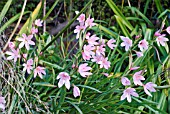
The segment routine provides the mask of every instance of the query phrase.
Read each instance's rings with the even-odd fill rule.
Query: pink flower
[[[57,75],[57,79],[60,79],[58,83],[58,87],[60,88],[61,87],[65,84],[66,87],[69,91],[70,87],[70,77],[68,73],[64,72],[60,72],[58,76]]]
[[[76,66],[73,62],[72,67],[73,69],[77,67]]]
[[[33,37],[33,35],[28,35],[28,36],[24,33],[23,35],[22,33],[22,38],[18,38],[17,40],[22,42],[19,44],[19,48],[22,48],[25,44],[26,49],[29,50],[30,48],[29,44],[30,45],[35,45],[35,43],[31,40]]]
[[[169,41],[169,39],[165,37],[164,38],[165,34],[162,35],[157,37],[156,40],[159,47],[161,43],[162,46],[165,46],[165,42]]]
[[[101,55],[96,54],[95,56],[93,55],[92,57],[94,58],[90,60],[93,62],[96,62],[98,65],[100,61],[101,62],[103,58],[103,56]]]
[[[126,46],[125,47],[125,51],[128,51],[131,46],[132,48],[132,40],[127,37],[121,36],[120,37],[123,41],[121,44],[122,47]]]
[[[121,82],[124,86],[131,85],[131,84],[130,80],[126,77],[122,77],[121,80]]]
[[[156,37],[161,36],[160,30],[159,30],[155,32],[154,35]]]
[[[33,66],[33,59],[29,59],[26,64],[24,62],[23,67],[24,65],[23,71],[26,71],[27,69],[28,74],[31,74],[31,70],[33,69],[32,64]]]
[[[15,48],[15,44],[13,42],[9,42],[8,46],[9,46],[10,49],[14,49]]]
[[[154,87],[156,87],[157,85],[151,82],[149,82],[147,84],[143,85],[145,93],[148,95],[152,97],[152,96],[150,92],[156,92],[156,91]],[[148,90],[150,90],[148,91]],[[149,92],[149,91],[151,91]]]
[[[88,38],[88,43],[92,45],[98,45],[98,42],[95,40],[99,40],[98,36],[97,38],[96,35],[92,35],[92,36]]]
[[[136,35],[135,38],[136,39],[140,38],[142,36],[140,35]]]
[[[23,56],[26,60],[27,57],[27,54],[23,54]]]
[[[6,104],[5,98],[0,96],[0,109],[5,110],[5,102]]]
[[[74,84],[73,93],[74,97],[77,98],[75,97],[80,96],[80,89],[76,86]]]
[[[105,39],[101,39],[100,41],[99,39],[99,45],[104,47],[105,45],[106,47],[105,43]]]
[[[86,26],[78,25],[77,24],[75,31],[74,29],[74,33],[77,33],[76,38],[77,40],[80,36],[80,32],[83,31],[84,33],[85,27]]]
[[[145,48],[146,51],[148,48],[148,42],[144,39],[140,41],[138,45],[138,46],[142,52]]]
[[[31,32],[31,34],[35,34],[38,33],[38,28],[32,27]]]
[[[140,68],[141,67],[131,67],[130,70],[136,70]]]
[[[170,26],[166,28],[167,33],[170,34]]]
[[[17,58],[20,58],[19,51],[19,49],[15,50],[15,49],[10,50],[13,52],[7,51],[6,50],[6,54],[11,56],[7,57],[7,60],[12,60],[13,58],[15,63],[17,60]]]
[[[103,68],[107,69],[110,68],[110,63],[111,65],[110,60],[109,62],[107,56],[105,59],[104,56],[100,62],[99,61],[100,67],[101,68],[105,67]]]
[[[107,46],[108,45],[110,49],[115,49],[113,48],[117,46],[116,45],[112,43],[115,43],[117,41],[113,39],[111,39],[107,42]]]
[[[136,72],[133,76],[133,80],[135,85],[139,85],[142,86],[143,85],[141,81],[141,80],[145,80],[145,78],[141,75],[142,71],[143,70]]]
[[[102,45],[98,46],[97,45],[96,54],[100,55],[102,55],[100,54],[105,55],[105,47]]]
[[[85,22],[85,27],[87,27],[91,28],[91,27],[96,25],[94,22],[93,24],[94,18],[91,18],[90,20],[90,15]]]
[[[89,31],[86,35],[86,39],[90,39],[89,38],[91,34]]]
[[[143,53],[141,52],[135,51],[137,56],[138,57],[142,57],[143,55]]]
[[[42,74],[46,75],[45,68],[43,67],[37,66],[35,70],[34,68],[34,79],[37,75],[37,73],[42,80],[42,77],[43,79]]]
[[[36,20],[35,21],[35,25],[39,27],[42,26],[43,21],[39,19],[38,19]]]
[[[83,64],[82,64],[79,66],[78,71],[82,77],[87,77],[88,75],[92,75],[92,73],[88,71],[92,69],[91,67],[87,66],[89,64],[85,63]]]
[[[75,31],[74,29],[74,33],[80,33],[80,31],[83,31],[84,33],[85,27],[86,26],[78,25],[77,24]]]
[[[88,56],[93,55],[94,55],[93,49],[94,51],[95,47],[92,45],[84,45],[83,49],[85,54]]]
[[[83,52],[82,51],[82,56],[85,61],[88,60],[90,60],[91,56],[92,55],[87,55]]]
[[[80,23],[84,23],[85,19],[85,14],[81,14],[77,19]]]
[[[137,91],[133,88],[128,87],[127,89],[123,91],[123,95],[121,96],[121,100],[125,100],[123,99],[127,98],[127,101],[130,102],[131,102],[131,96],[133,96],[138,97],[139,95],[134,91]]]

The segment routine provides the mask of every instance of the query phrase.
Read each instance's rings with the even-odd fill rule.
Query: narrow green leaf
[[[97,24],[97,27],[99,27],[99,29],[105,32],[115,38],[119,37],[118,36],[118,34],[107,28],[99,24]]]
[[[144,8],[144,14],[145,16],[148,9],[149,4],[151,1],[152,0],[147,0]]]
[[[59,70],[63,70],[65,69],[56,64],[53,64],[49,62],[42,60],[40,60],[40,63],[43,63],[50,66],[51,67],[55,68]]]
[[[8,114],[12,114],[12,110],[13,110],[16,104],[17,96],[15,95],[14,95],[12,100],[11,98],[12,101],[10,106],[8,110]]]
[[[1,23],[1,22],[5,16],[11,4],[12,0],[8,0],[5,5],[1,11],[0,16],[0,25]]]
[[[79,113],[79,114],[83,114],[83,113],[79,107],[73,103],[69,101],[66,101],[75,107]]]
[[[95,91],[99,93],[103,93],[102,92],[95,88],[89,86],[83,85],[76,85],[84,88],[87,88]]]
[[[53,85],[47,82],[34,82],[33,85],[39,86],[52,87],[58,87],[55,85]]]
[[[60,109],[62,105],[64,102],[66,95],[66,88],[63,86],[61,89],[60,96],[59,103],[57,107],[57,109]],[[57,114],[59,114],[59,111],[61,110],[57,110]]]
[[[115,17],[121,29],[125,36],[129,37],[130,38],[131,37],[129,32],[122,22],[123,21],[119,16],[115,15]]]
[[[120,18],[121,18],[123,24],[127,26],[125,27],[127,27],[131,30],[133,30],[134,29],[130,22],[128,21],[119,9],[116,5],[112,0],[106,0],[108,4],[116,15]]]
[[[154,26],[150,20],[143,14],[142,15],[142,11],[141,13],[137,8],[133,7],[127,7],[130,9],[134,10],[138,15],[142,17],[142,19],[146,21],[150,26],[154,27]]]
[[[39,3],[35,9],[34,10],[30,17],[30,18],[27,19],[27,20],[19,32],[20,35],[24,33],[27,33],[28,31],[29,23],[31,26],[33,22],[37,17],[39,13],[42,3],[43,2],[39,2]]]
[[[163,17],[163,16],[167,14],[167,12],[170,12],[170,10],[168,9],[167,9],[161,13],[158,17],[159,19]]]
[[[55,2],[47,13],[43,18],[42,20],[46,20],[47,18],[51,13],[54,9],[57,4],[58,4],[59,0],[56,0]]]
[[[18,14],[8,20],[0,29],[0,34],[8,27],[19,18],[21,13]],[[28,13],[30,13],[30,11],[28,11],[24,12],[23,16],[24,15]]]

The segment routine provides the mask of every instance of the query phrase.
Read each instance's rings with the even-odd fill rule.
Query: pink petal
[[[13,55],[13,53],[9,51],[6,51],[5,54],[9,55]]]
[[[74,84],[73,93],[74,97],[80,96],[80,89],[76,86]]]
[[[124,92],[123,95],[122,95],[120,100],[124,100],[127,96],[126,92],[125,94]]]
[[[136,97],[140,97],[139,96],[136,92],[132,92],[131,95]]]
[[[130,102],[131,102],[131,97],[128,93],[127,95],[127,101]]]
[[[37,70],[35,68],[34,73],[34,79],[37,75]]]
[[[60,79],[58,83],[58,86],[59,88],[63,86],[64,82],[64,80]]]
[[[129,85],[131,84],[129,79],[126,77],[122,77],[121,80],[121,82],[124,86]]]
[[[170,26],[166,28],[167,33],[170,34]]]
[[[23,47],[25,43],[23,42],[22,42],[19,44],[19,48],[22,48]]]
[[[27,43],[25,43],[25,46],[28,51],[30,48],[29,44]]]
[[[131,67],[130,70],[136,70],[140,68],[141,67]]]
[[[42,79],[43,79],[41,72],[38,72],[39,77]]]
[[[22,42],[26,40],[22,38],[17,38],[17,40]]]
[[[151,93],[144,87],[144,92],[148,95],[152,97]]]
[[[35,43],[34,42],[30,40],[29,43],[31,45],[35,45]]]
[[[65,83],[66,88],[69,90],[70,88],[70,81],[68,80],[66,80]]]

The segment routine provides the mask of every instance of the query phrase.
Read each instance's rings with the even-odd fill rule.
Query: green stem
[[[170,88],[170,85],[166,85],[164,86],[160,86],[154,87],[157,89],[165,89]]]
[[[81,101],[84,90],[84,87],[81,92],[80,97],[78,102],[80,103],[80,101]],[[85,81],[84,85],[86,85],[88,81],[89,77],[90,76],[88,76]]]

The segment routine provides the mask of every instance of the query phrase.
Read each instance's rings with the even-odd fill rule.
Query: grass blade
[[[11,4],[12,0],[8,0],[4,7],[3,8],[0,14],[0,25],[1,23],[1,22],[5,16]]]

